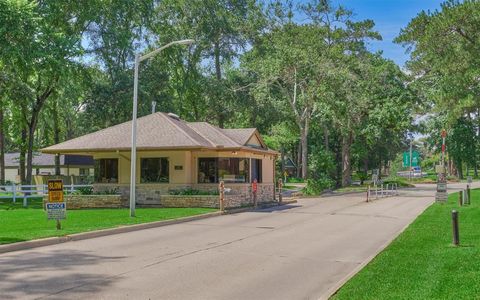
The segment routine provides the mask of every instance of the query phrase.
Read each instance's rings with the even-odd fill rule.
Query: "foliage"
[[[331,179],[327,178],[321,178],[317,179],[309,179],[307,180],[307,184],[303,191],[305,195],[318,195],[322,193],[324,191],[333,188],[334,184],[334,183]]]
[[[171,195],[184,195],[188,196],[201,195],[219,195],[219,191],[217,190],[207,190],[209,191],[202,190],[198,190],[189,188],[187,189],[170,190],[169,193]]]
[[[93,195],[94,193],[93,187],[79,187],[74,193],[74,194],[83,195]]]

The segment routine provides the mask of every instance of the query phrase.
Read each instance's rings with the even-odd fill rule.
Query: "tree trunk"
[[[302,160],[301,162],[302,157],[301,152],[302,154],[302,146],[301,142],[298,143],[297,154],[297,162],[296,177],[299,178],[301,177],[301,172]]]
[[[463,170],[462,161],[458,161],[456,164],[457,171],[457,175],[459,179],[463,179]]]
[[[29,126],[28,139],[27,157],[26,164],[26,175],[25,180],[29,185],[32,184],[32,180],[33,160],[33,149],[35,133],[35,129],[32,125]]]
[[[337,148],[335,152],[335,161],[337,162],[336,165],[336,175],[335,173],[336,188],[340,188],[342,185],[342,179],[341,181],[342,175],[342,158],[341,151],[337,151],[340,150]]]
[[[4,185],[5,183],[5,147],[4,128],[4,113],[3,108],[0,103],[0,185]]]
[[[214,43],[214,54],[215,68],[215,72],[216,78],[219,85],[222,78],[221,70],[220,55],[220,48],[219,43],[218,41]],[[220,128],[224,128],[225,118],[224,112],[220,109],[220,111],[217,107],[217,117],[218,125]],[[216,99],[219,100],[221,99]]]
[[[351,146],[353,138],[352,133],[350,133],[346,136],[343,136],[342,139],[342,186],[347,186],[351,184],[351,156],[350,158],[351,152]]]
[[[307,117],[301,134],[302,154],[302,179],[306,180],[308,176],[308,140],[309,122]]]
[[[27,134],[27,130],[24,125],[23,127],[22,125],[21,136],[21,141],[19,159],[19,172],[20,180],[21,184],[27,184],[26,181],[26,166],[25,168],[26,154]]]

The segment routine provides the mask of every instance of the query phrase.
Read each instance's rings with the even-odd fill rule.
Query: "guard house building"
[[[252,197],[251,183],[256,179],[258,183],[257,196],[258,201],[274,201],[275,163],[278,152],[268,149],[256,128],[222,129],[205,122],[184,122],[177,115],[158,112],[137,119],[137,153],[136,194],[137,204],[154,204],[156,200],[174,190],[188,189],[209,191],[218,190],[219,181],[224,181],[227,188],[247,201]],[[42,153],[57,154],[72,154],[93,156],[95,165],[94,177],[95,181],[94,186],[95,190],[118,189],[125,199],[129,198],[131,143],[131,121],[130,121],[42,149]]]

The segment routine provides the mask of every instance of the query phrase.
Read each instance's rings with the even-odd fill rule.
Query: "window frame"
[[[222,180],[227,183],[232,184],[248,184],[250,181],[250,175],[251,171],[250,160],[249,158],[241,157],[198,157],[197,162],[197,183],[202,184],[217,184]],[[205,168],[202,169],[201,164],[207,162],[214,163],[213,174],[211,174],[212,169],[211,166],[207,172],[203,172]],[[205,178],[214,178],[214,181],[206,181],[205,179],[201,180],[201,175],[203,173]],[[246,170],[241,172],[240,168],[242,160],[244,163],[244,169],[246,165]],[[223,170],[221,160],[228,160],[227,167],[223,166]],[[233,176],[233,180],[226,180],[224,175]],[[238,181],[238,177],[244,176],[243,181]],[[236,164],[231,165],[233,160]],[[232,170],[236,170],[232,172],[227,172]]]
[[[144,157],[140,158],[140,183],[143,184],[166,184],[170,183],[170,164],[169,157]],[[144,167],[144,162],[148,160],[159,160],[160,164],[159,165],[160,167],[159,172],[162,173],[162,169],[166,170],[166,181],[144,181],[144,171],[146,170]],[[158,178],[162,177],[162,175],[161,175],[156,178]]]
[[[117,158],[99,158],[94,160],[94,177],[95,183],[119,183],[119,159]],[[116,173],[116,177],[112,177],[110,173],[110,177],[105,176],[105,177],[101,177],[102,175],[102,167],[103,165],[105,171],[105,175],[107,175],[112,171],[107,171],[107,163],[108,161],[116,163],[116,167],[114,168],[112,173]],[[105,178],[105,182],[101,179]],[[113,182],[112,179],[116,179]]]

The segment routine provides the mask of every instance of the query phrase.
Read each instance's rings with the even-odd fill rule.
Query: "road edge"
[[[377,251],[362,262],[353,270],[341,279],[321,296],[317,300],[328,300],[334,295],[352,278],[381,253],[399,236],[422,214],[431,206],[435,203],[434,198],[431,203],[424,208],[412,221],[407,224],[397,232],[397,234],[388,240],[383,244],[377,248]]]
[[[147,229],[160,227],[177,224],[199,220],[223,215],[241,213],[241,212],[254,211],[255,209],[251,207],[247,207],[245,208],[240,208],[228,210],[224,212],[219,211],[197,215],[168,220],[157,221],[131,225],[122,225],[118,227],[91,231],[79,233],[58,237],[51,237],[38,239],[27,241],[8,244],[4,245],[0,245],[0,254],[17,251],[53,245],[73,241],[77,241],[111,235],[136,231]],[[297,202],[296,200],[281,204],[277,203],[273,203],[263,206],[261,206],[257,209],[264,209],[269,207],[286,205]]]

